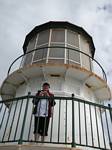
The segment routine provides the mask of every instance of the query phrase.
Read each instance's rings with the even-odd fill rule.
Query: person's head
[[[42,87],[44,89],[42,90],[48,91],[50,87],[50,84],[46,82],[45,82]]]

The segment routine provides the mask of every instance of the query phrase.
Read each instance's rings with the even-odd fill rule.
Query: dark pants
[[[49,120],[51,119],[48,117],[36,117],[35,115],[34,126],[34,134],[38,133],[39,134],[42,136],[47,136],[48,134]]]

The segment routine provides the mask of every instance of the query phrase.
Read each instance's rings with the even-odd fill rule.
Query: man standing
[[[35,141],[38,141],[40,136],[41,136],[41,141],[44,141],[44,137],[48,135],[48,131],[49,123],[50,118],[52,115],[53,106],[56,104],[53,97],[55,96],[49,91],[50,87],[50,84],[46,82],[45,82],[42,87],[42,90],[40,91],[38,91],[37,95],[36,93],[37,98],[33,100],[33,104],[35,105],[33,114],[35,115],[34,122],[34,133]],[[43,97],[40,99],[38,99],[38,96]]]

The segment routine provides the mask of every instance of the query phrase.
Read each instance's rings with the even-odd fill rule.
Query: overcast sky
[[[95,44],[96,52],[95,57],[104,68],[106,72],[108,72],[112,70],[112,18],[112,1],[110,0],[40,0],[0,0],[0,85],[5,77],[6,77],[8,68],[12,61],[16,58],[23,53],[23,52],[22,48],[25,36],[36,26],[43,23],[50,21],[68,21],[79,26],[83,27],[93,38],[94,44]],[[110,84],[112,84],[111,78],[112,74],[111,71],[108,76],[109,85]]]

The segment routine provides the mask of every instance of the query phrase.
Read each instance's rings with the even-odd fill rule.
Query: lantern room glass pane
[[[35,51],[33,61],[36,61],[47,57],[47,54],[48,48],[45,48],[39,47],[42,48]],[[49,45],[44,45],[46,47]]]
[[[47,31],[43,31],[38,34],[38,37],[37,46],[42,45],[49,42],[49,36],[50,30],[45,30]]]
[[[63,29],[53,29],[52,32],[51,38],[51,42],[60,42],[64,43],[65,41],[65,30]]]
[[[29,53],[25,55],[24,62],[23,66],[30,64],[31,64],[32,58],[32,53]]]
[[[34,49],[35,49],[35,47],[37,35],[35,35],[29,42],[28,44],[27,51],[28,52]]]
[[[75,50],[75,49],[74,48],[74,47],[67,46],[70,48],[74,49],[74,50],[68,49],[67,50],[67,56],[66,54],[67,60],[72,61],[76,61],[74,62],[80,63],[80,52]]]
[[[64,47],[64,44],[51,44],[51,46],[54,46],[54,49],[53,47],[52,49],[51,47],[50,50],[49,57],[62,58],[64,58],[65,52],[65,48],[60,48],[63,47]],[[59,48],[55,48],[55,47],[55,46],[60,46],[59,47]]]
[[[79,47],[79,42],[78,33],[73,32],[69,30],[67,32],[67,44],[69,44],[76,47]]]

